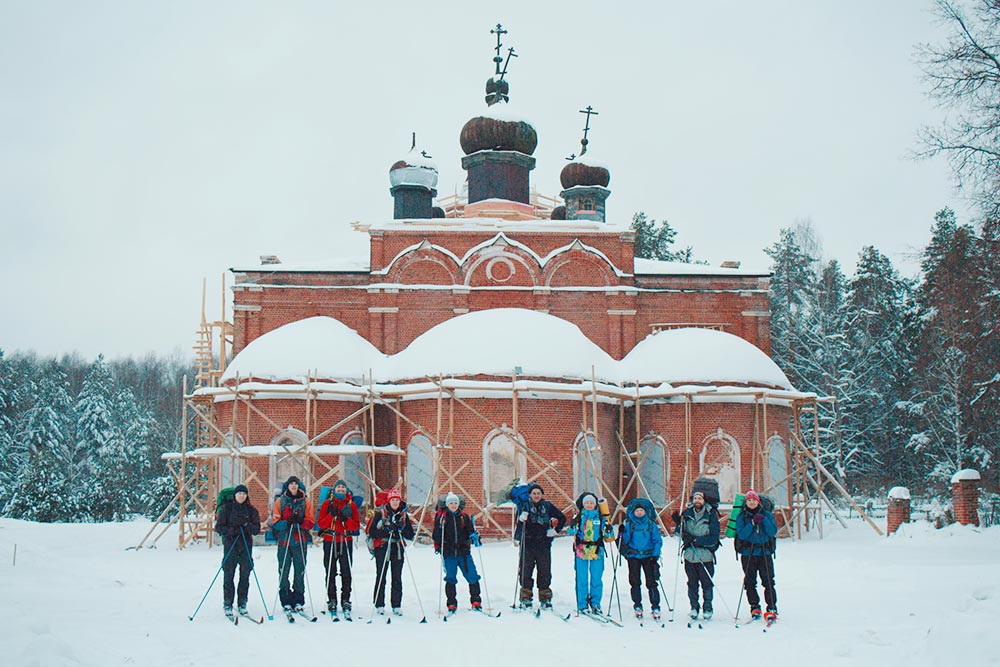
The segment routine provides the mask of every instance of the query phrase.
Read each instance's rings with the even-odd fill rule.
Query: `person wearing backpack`
[[[376,578],[374,592],[374,605],[378,614],[384,614],[386,580],[391,576],[390,604],[394,615],[401,616],[402,586],[402,572],[405,554],[406,540],[414,540],[415,532],[399,490],[391,488],[386,495],[387,503],[376,510],[367,526],[367,535],[371,540],[376,563]]]
[[[533,572],[537,571],[537,582],[540,605],[544,608],[551,608],[552,591],[551,587],[551,546],[553,538],[566,526],[566,517],[557,507],[544,499],[544,491],[538,483],[531,483],[528,488],[528,500],[518,507],[517,523],[514,534],[515,545],[520,547],[519,569],[520,593],[520,608],[529,610],[532,606],[533,586]]]
[[[593,493],[585,492],[577,498],[578,515],[570,524],[567,532],[574,537],[573,547],[575,559],[574,563],[577,606],[580,614],[589,613],[602,614],[601,603],[603,592],[603,581],[605,541],[614,541],[614,531],[612,525],[597,509],[598,499]]]
[[[360,528],[358,509],[345,481],[337,480],[333,486],[332,492],[321,505],[318,513],[317,526],[323,541],[323,561],[326,574],[327,609],[332,618],[337,612],[337,580],[338,570],[341,580],[340,605],[345,619],[351,620],[352,563],[353,559],[353,536]]]
[[[450,492],[445,498],[445,508],[437,513],[432,535],[434,543],[435,553],[441,555],[445,573],[444,577],[447,609],[449,614],[454,614],[457,610],[457,573],[460,569],[468,585],[472,611],[482,611],[480,580],[471,552],[471,546],[480,546],[479,536],[469,515],[462,510],[460,497]]]
[[[703,491],[697,490],[693,492],[691,504],[675,519],[679,524],[683,548],[684,567],[687,578],[688,597],[691,609],[689,616],[692,620],[697,619],[700,612],[705,620],[710,620],[713,615],[714,574],[715,554],[720,542],[720,526],[716,508],[707,502]],[[699,604],[699,587],[703,603]]]
[[[224,500],[218,510],[214,531],[222,537],[224,549],[223,581],[224,611],[229,619],[234,619],[233,610],[234,594],[237,602],[238,614],[246,615],[250,573],[253,566],[252,556],[253,536],[260,533],[261,526],[259,512],[248,500],[248,487],[242,484],[236,486],[231,497]],[[237,567],[239,567],[239,579],[235,590],[233,582]]]
[[[644,498],[636,498],[629,503],[619,534],[619,547],[621,555],[626,558],[628,567],[628,578],[636,617],[641,619],[643,612],[641,583],[644,576],[653,618],[658,619],[660,614],[659,575],[659,561],[663,540],[655,519],[655,510],[651,502]]]
[[[279,594],[282,607],[287,613],[302,611],[305,601],[305,586],[306,548],[311,542],[310,531],[314,525],[312,504],[302,487],[301,480],[295,476],[290,476],[282,486],[282,492],[273,504],[270,526],[278,542]],[[292,584],[289,583],[289,569],[294,571]]]
[[[762,504],[760,495],[752,489],[745,494],[744,507],[737,518],[737,550],[741,557],[741,562],[744,573],[744,584],[751,609],[751,617],[756,619],[761,617],[760,599],[756,587],[758,574],[762,583],[766,605],[765,619],[772,622],[778,619],[777,600],[775,588],[773,557],[777,532],[777,525],[773,513]]]

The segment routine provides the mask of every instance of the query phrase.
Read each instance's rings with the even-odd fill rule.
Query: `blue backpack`
[[[519,509],[527,505],[530,499],[530,484],[521,484],[510,489],[509,498]]]

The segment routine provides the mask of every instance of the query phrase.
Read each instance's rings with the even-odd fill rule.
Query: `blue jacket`
[[[773,553],[773,549],[770,545],[772,540],[777,534],[777,525],[773,513],[758,507],[756,511],[752,511],[744,507],[737,519],[736,537],[741,541],[742,548],[738,549],[741,555],[756,556],[768,555]],[[763,514],[763,521],[758,527],[751,522],[752,516],[757,513]]]
[[[653,558],[660,558],[663,539],[655,519],[655,510],[651,502],[644,498],[636,498],[629,503],[626,513],[626,519],[622,525],[620,536],[620,548],[622,555],[630,559]],[[645,516],[640,519],[635,516],[636,507],[642,507],[646,512]]]

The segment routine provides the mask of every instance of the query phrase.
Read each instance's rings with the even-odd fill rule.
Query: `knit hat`
[[[238,493],[247,493],[248,495],[248,488],[245,484],[240,484],[235,487],[234,491],[234,495]]]
[[[750,501],[752,500],[758,503],[760,502],[760,498],[759,494],[755,491],[751,489],[745,495],[745,501]]]
[[[531,483],[528,488],[528,492],[529,494],[536,488],[541,491],[544,496],[544,489],[537,483]]]
[[[402,495],[398,489],[393,488],[388,491],[386,496],[387,502],[390,501],[394,498],[402,500]]]
[[[705,500],[705,497],[703,492],[699,490],[697,490],[693,492],[692,497],[692,502],[697,496],[701,496],[702,502],[706,501]]]
[[[453,502],[457,503],[461,502],[459,496],[452,492],[449,492],[445,498],[446,504],[449,504]]]
[[[285,485],[287,486],[294,482],[295,483],[299,485],[301,488],[302,484],[302,482],[297,476],[293,475],[286,480]]]
[[[349,491],[349,488],[345,481],[341,479],[339,479],[334,482],[332,489],[333,487],[334,491],[337,487],[342,486],[344,487],[346,491]]]

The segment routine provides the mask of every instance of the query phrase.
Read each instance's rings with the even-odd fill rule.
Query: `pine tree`
[[[75,446],[71,448],[70,479],[90,476],[100,450],[108,445],[117,435],[112,424],[112,411],[110,400],[113,383],[111,376],[105,364],[103,355],[99,355],[85,379],[74,408],[76,427],[76,439]]]
[[[772,258],[770,288],[771,316],[770,320],[771,350],[776,363],[786,372],[794,386],[800,384],[802,380],[796,373],[796,354],[801,353],[802,325],[800,318],[814,298],[816,278],[813,267],[816,260],[804,252],[796,239],[795,232],[788,228],[780,230],[780,240],[764,251]]]
[[[673,250],[677,232],[666,219],[658,224],[655,220],[649,219],[644,212],[637,212],[633,217],[631,228],[635,233],[634,256],[638,258],[655,259],[665,261],[673,261],[687,263],[694,263],[693,250],[690,246],[681,250]]]

